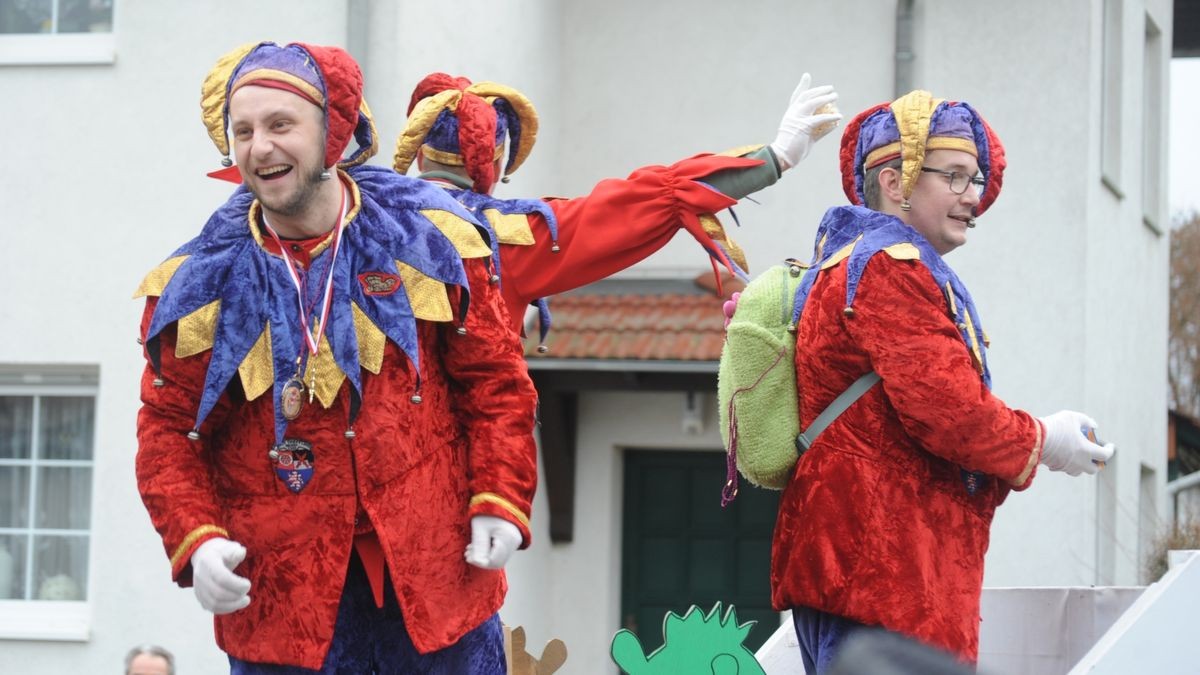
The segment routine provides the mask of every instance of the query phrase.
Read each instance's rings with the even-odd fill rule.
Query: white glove
[[[246,556],[246,549],[239,543],[220,537],[207,540],[197,548],[191,558],[194,592],[203,608],[216,614],[226,614],[245,608],[250,602],[249,593],[251,581],[232,572]]]
[[[790,103],[782,118],[777,136],[770,146],[785,171],[794,166],[807,156],[813,144],[833,129],[842,118],[835,105],[838,96],[831,85],[809,88],[811,77],[806,72],[791,97]]]
[[[522,544],[522,537],[518,528],[507,520],[493,516],[480,515],[471,518],[471,541],[466,548],[465,559],[469,564],[485,569],[502,569],[510,556]]]
[[[1099,463],[1108,462],[1116,447],[1111,443],[1101,446],[1089,440],[1082,429],[1097,427],[1095,421],[1083,413],[1064,410],[1046,417],[1040,418],[1046,429],[1046,433],[1041,462],[1053,471],[1061,471],[1075,477],[1082,473],[1095,474],[1103,467]]]

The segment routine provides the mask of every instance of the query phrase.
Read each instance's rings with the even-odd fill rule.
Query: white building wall
[[[563,7],[563,25],[572,27],[572,38],[563,42],[562,188],[567,195],[584,194],[600,177],[623,176],[644,164],[667,164],[694,154],[772,142],[791,94],[804,71],[812,74],[814,84],[835,84],[839,93],[839,108],[848,115],[891,97],[894,1],[811,2],[767,0],[739,3],[679,0],[614,0],[605,3],[569,2]],[[745,249],[753,272],[793,255],[808,257],[818,221],[828,206],[844,203],[837,166],[838,130],[817,144],[809,157],[773,186],[737,208],[742,227],[732,234]],[[692,276],[709,265],[690,237],[682,235],[628,275]],[[722,220],[732,227],[732,219],[722,213]]]

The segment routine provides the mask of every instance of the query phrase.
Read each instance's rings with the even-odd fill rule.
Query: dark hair
[[[863,188],[865,205],[869,208],[875,210],[880,210],[881,195],[878,177],[880,172],[886,168],[890,168],[898,171],[902,169],[902,159],[898,157],[873,167],[865,172]]]
[[[168,670],[168,675],[175,675],[174,660],[172,653],[160,646],[149,644],[137,645],[129,651],[125,658],[125,674],[129,675],[133,660],[140,655],[145,654],[162,658],[167,662]]]

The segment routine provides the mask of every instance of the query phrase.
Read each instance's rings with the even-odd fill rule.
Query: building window
[[[114,0],[0,0],[0,65],[77,64],[112,63],[115,57],[113,34]]]
[[[1101,181],[1119,199],[1125,197],[1121,187],[1122,101],[1123,44],[1122,37],[1122,0],[1103,0],[1103,64],[1101,124]]]
[[[96,369],[6,367],[0,367],[0,637],[77,638],[76,624],[64,615],[78,615],[89,595],[88,583],[96,405]],[[45,627],[29,622],[32,616],[50,618]],[[14,624],[13,611],[24,619]]]
[[[1163,157],[1162,148],[1162,115],[1164,99],[1163,81],[1164,69],[1163,41],[1161,31],[1148,13],[1145,18],[1145,40],[1144,44],[1142,113],[1143,117],[1142,200],[1143,222],[1155,232],[1161,235],[1163,231],[1161,216],[1163,198],[1161,165]]]

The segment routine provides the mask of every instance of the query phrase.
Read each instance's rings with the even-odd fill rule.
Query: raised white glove
[[[249,580],[232,572],[246,556],[246,550],[242,545],[228,539],[218,537],[206,541],[198,547],[191,557],[194,592],[202,607],[216,614],[227,614],[244,608],[250,603],[249,592],[251,584]]]
[[[805,72],[791,97],[790,103],[781,120],[777,138],[769,145],[785,170],[793,167],[806,157],[814,144],[835,127],[842,118],[835,105],[838,95],[830,84],[809,89],[811,77]]]
[[[471,541],[466,548],[465,559],[469,564],[485,569],[502,569],[510,556],[522,544],[522,537],[519,529],[507,520],[493,516],[480,515],[471,518]]]
[[[1103,467],[1096,462],[1108,462],[1116,447],[1110,443],[1102,446],[1090,441],[1084,433],[1083,428],[1096,428],[1096,422],[1083,413],[1068,410],[1064,410],[1040,419],[1047,430],[1041,458],[1041,463],[1051,470],[1064,472],[1072,476],[1077,476],[1081,473],[1095,474]]]

